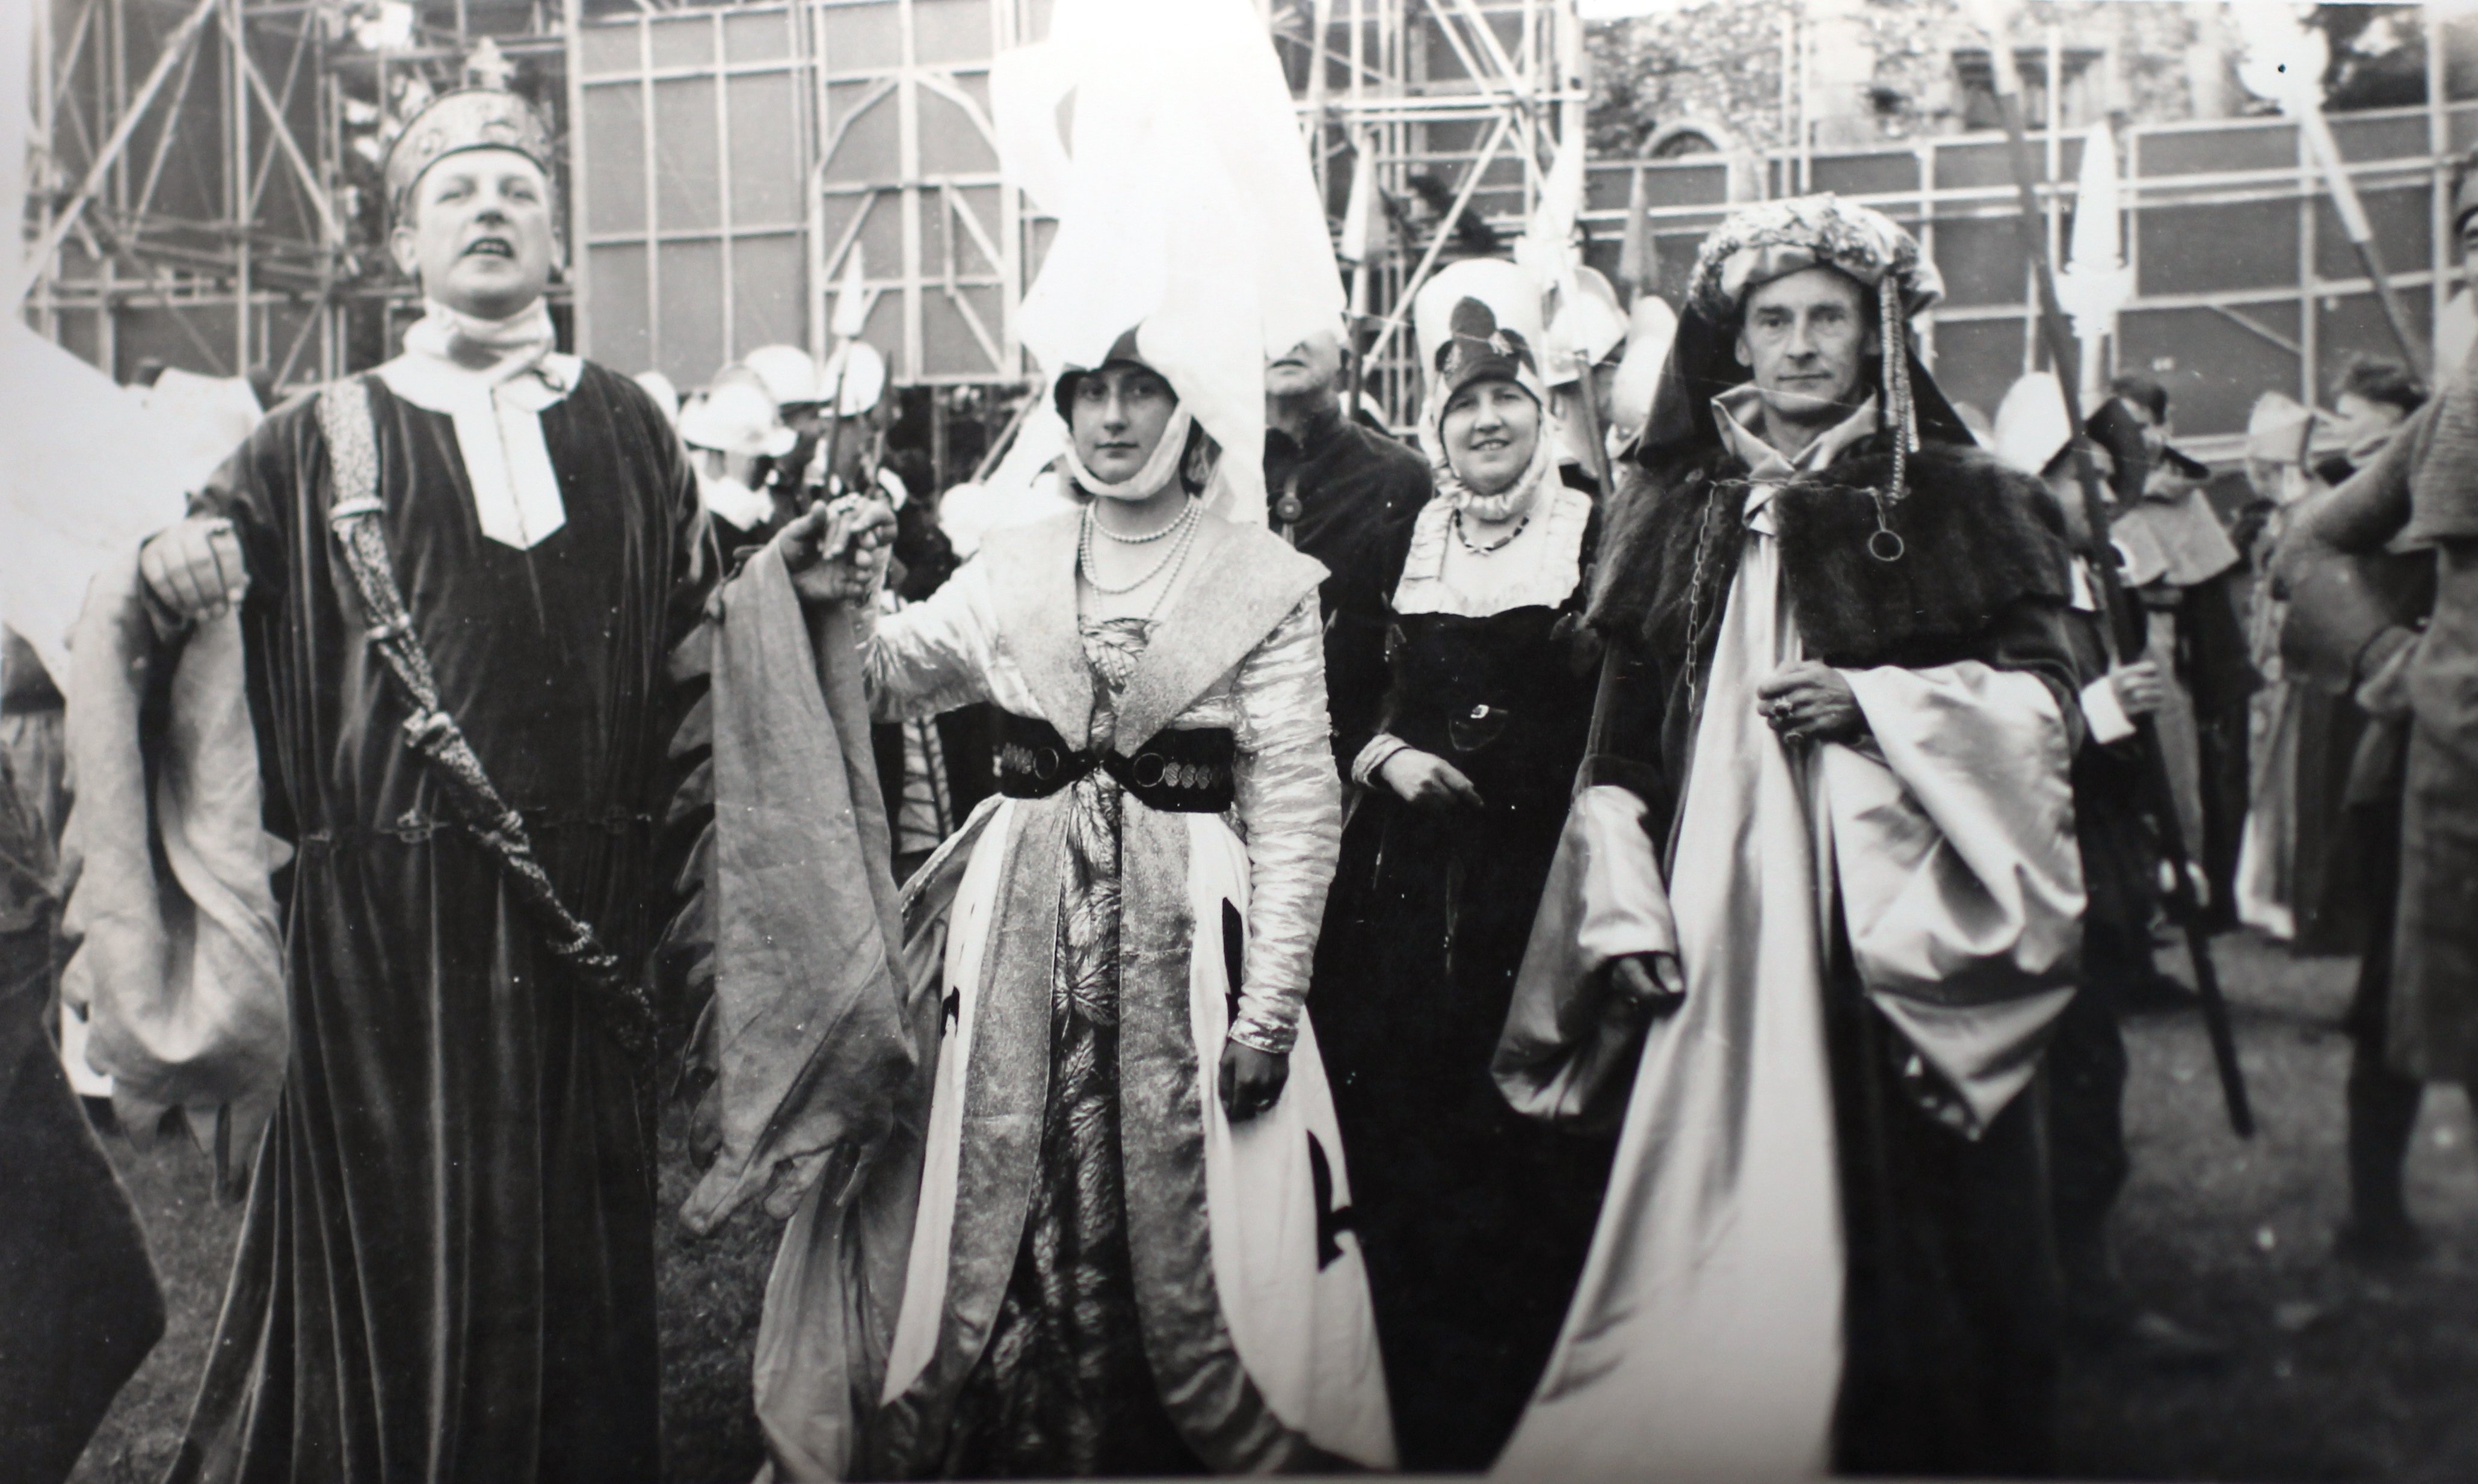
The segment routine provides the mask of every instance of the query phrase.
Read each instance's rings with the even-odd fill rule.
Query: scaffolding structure
[[[822,353],[832,299],[858,253],[870,340],[887,351],[902,383],[956,387],[1019,384],[1028,371],[1012,323],[1023,291],[1036,272],[1052,226],[1001,181],[987,87],[991,59],[1046,32],[1048,0],[765,0],[727,8],[647,6],[580,25],[570,71],[581,127],[572,163],[582,266],[579,290],[587,351],[620,365],[651,365],[687,386],[763,340],[796,340]],[[1456,210],[1504,223],[1529,212],[1557,138],[1581,137],[1581,31],[1571,0],[1258,0],[1300,106],[1317,178],[1337,216],[1363,160],[1393,201],[1409,201],[1412,177],[1433,175]],[[1419,275],[1424,240],[1373,253],[1367,297],[1379,335],[1405,282]]]
[[[1530,216],[1559,147],[1585,145],[1587,102],[1582,26],[1573,0],[1300,0],[1316,50],[1276,29],[1291,73],[1312,144],[1312,160],[1331,214],[1339,217],[1348,207],[1352,171],[1371,167],[1384,206],[1384,230],[1372,236],[1364,270],[1353,269],[1353,302],[1368,358],[1367,389],[1397,427],[1411,422],[1417,385],[1405,325],[1411,293],[1442,261],[1461,248],[1453,224],[1466,214],[1509,239]],[[1415,215],[1415,204],[1448,197],[1444,211]]]
[[[123,380],[157,363],[217,375],[261,374],[281,386],[321,380],[379,360],[413,291],[389,265],[378,163],[388,122],[481,67],[539,98],[564,87],[566,17],[530,0],[425,0],[417,6],[369,0],[37,0],[30,101],[27,278],[13,288],[31,324]]]
[[[1012,320],[1052,227],[1000,182],[987,106],[987,66],[997,52],[1045,34],[1050,0],[765,0],[711,6],[646,0],[37,0],[25,312],[36,327],[124,380],[155,363],[297,387],[361,368],[389,355],[414,291],[390,264],[378,165],[389,130],[432,94],[472,80],[499,81],[534,100],[562,140],[571,269],[553,289],[553,311],[576,345],[628,369],[657,365],[691,387],[755,344],[785,340],[820,348],[847,254],[864,251],[871,340],[889,351],[898,382],[953,387],[1019,385],[1028,373]],[[1408,346],[1393,314],[1406,288],[1452,248],[1407,214],[1418,183],[1460,213],[1508,228],[1530,212],[1559,138],[1580,138],[1585,96],[1574,0],[1256,0],[1294,87],[1317,175],[1338,215],[1356,169],[1373,168],[1395,226],[1373,246],[1361,304],[1384,345],[1370,381],[1389,406],[1404,394]]]

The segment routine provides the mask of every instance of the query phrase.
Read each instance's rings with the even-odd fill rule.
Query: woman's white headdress
[[[1017,314],[1019,337],[1050,378],[1101,365],[1119,337],[1133,327],[1140,358],[1163,376],[1223,451],[1217,480],[1227,516],[1263,520],[1264,361],[1336,323],[1345,306],[1341,282],[1287,85],[1256,10],[1246,0],[1057,0],[1049,41],[1004,52],[992,66],[992,103],[1003,176],[1059,220],[1058,232]],[[1061,138],[1061,107],[1071,105],[1073,121]]]

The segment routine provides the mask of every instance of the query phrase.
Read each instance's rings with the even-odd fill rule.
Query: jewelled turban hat
[[[1880,295],[1891,279],[1904,314],[1916,314],[1942,297],[1941,278],[1909,233],[1880,212],[1826,193],[1756,204],[1734,213],[1703,243],[1690,283],[1690,300],[1716,323],[1732,323],[1753,289],[1810,267],[1831,265]]]
[[[392,211],[400,215],[416,182],[434,163],[450,154],[484,148],[508,148],[530,159],[548,177],[552,172],[552,144],[547,127],[521,97],[495,88],[468,88],[441,95],[410,119],[390,149],[384,174]]]

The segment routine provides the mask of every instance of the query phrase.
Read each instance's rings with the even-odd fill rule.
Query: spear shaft
[[[2078,344],[2066,325],[2046,249],[2019,89],[2004,36],[1991,36],[2000,104],[2020,207],[2019,231],[2024,253],[2033,267],[2039,297],[2040,322],[2074,436],[2070,447],[2093,547],[2091,565],[2098,578],[2103,607],[2115,628],[2120,654],[2139,654],[2147,645],[2141,608],[2126,594],[2107,536],[2110,526],[2097,474],[2083,436],[2084,417],[2079,395]],[[2136,718],[2136,736],[2146,797],[2156,820],[2162,855],[2173,876],[2168,904],[2185,934],[2202,1015],[2231,1125],[2240,1138],[2252,1138],[2255,1125],[2226,1002],[2188,870],[2188,857],[2157,728],[2148,716]]]

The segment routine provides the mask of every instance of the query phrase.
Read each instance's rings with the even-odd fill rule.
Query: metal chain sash
[[[428,766],[464,827],[493,857],[518,902],[555,954],[611,1012],[604,1024],[641,1074],[650,1073],[656,1058],[656,1017],[645,990],[623,973],[619,958],[561,899],[535,853],[523,818],[499,793],[456,720],[441,707],[437,682],[395,579],[382,523],[374,431],[367,385],[357,377],[323,390],[317,409],[331,462],[336,496],[327,516],[366,610],[367,639],[385,661],[414,713],[403,724],[404,741]]]

